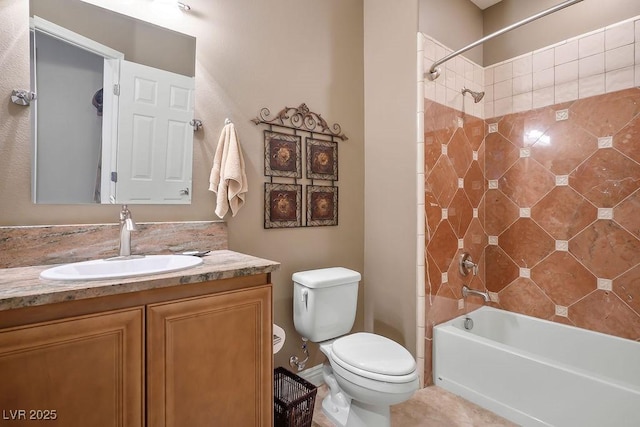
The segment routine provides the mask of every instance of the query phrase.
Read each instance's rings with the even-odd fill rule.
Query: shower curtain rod
[[[491,39],[528,23],[555,12],[570,6],[584,0],[569,0],[559,4],[506,27],[482,38],[452,53],[433,63],[429,71],[425,73],[425,77],[428,76],[432,81],[438,78],[440,74],[440,70],[438,66],[463,53]]]

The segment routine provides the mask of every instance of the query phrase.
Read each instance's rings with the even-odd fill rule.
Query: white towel
[[[215,212],[218,217],[223,218],[230,208],[234,217],[244,203],[248,187],[245,171],[245,165],[239,141],[233,123],[228,123],[224,127],[221,133],[216,151],[210,176],[210,185],[209,190],[217,194],[217,203]]]

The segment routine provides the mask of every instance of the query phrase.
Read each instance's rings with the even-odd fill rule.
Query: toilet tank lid
[[[342,267],[333,267],[331,268],[327,268],[297,272],[292,275],[292,279],[294,282],[309,288],[319,288],[336,286],[348,283],[359,282],[361,279],[361,273]]]

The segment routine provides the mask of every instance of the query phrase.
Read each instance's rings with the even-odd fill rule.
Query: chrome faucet
[[[120,214],[120,236],[119,255],[122,257],[127,257],[131,256],[131,231],[137,231],[137,227],[127,206],[128,205],[123,205]]]
[[[462,295],[464,299],[470,295],[474,295],[479,296],[483,298],[484,302],[490,302],[491,300],[489,295],[488,292],[485,292],[472,289],[465,285],[463,285],[462,288]]]

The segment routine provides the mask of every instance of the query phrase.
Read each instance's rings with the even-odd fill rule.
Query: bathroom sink
[[[55,280],[95,280],[141,276],[171,272],[191,268],[203,263],[202,258],[188,255],[148,255],[123,258],[119,257],[66,264],[47,269],[40,274],[40,278]]]

